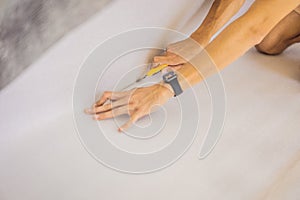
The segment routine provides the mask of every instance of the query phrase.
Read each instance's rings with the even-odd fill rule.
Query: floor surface
[[[163,26],[179,30],[190,16],[182,17],[187,9],[196,10],[202,6],[201,2],[194,0],[178,2],[170,12],[168,8],[171,0],[159,2],[160,8],[166,13],[159,13],[155,3],[148,4],[135,0],[131,0],[136,8],[119,10],[128,7],[128,1],[118,1],[73,32],[52,48],[47,53],[0,93],[0,109],[2,114],[0,126],[0,198],[4,200],[25,199],[121,199],[205,199],[252,200],[268,199],[295,200],[299,197],[300,175],[300,125],[299,121],[300,107],[300,46],[296,45],[277,57],[266,56],[258,53],[253,49],[222,72],[227,98],[226,104],[227,112],[224,130],[221,138],[212,153],[204,161],[197,158],[203,135],[199,135],[190,148],[179,160],[169,167],[154,173],[139,175],[121,173],[106,167],[95,160],[82,146],[75,129],[72,110],[72,91],[80,65],[96,45],[113,35],[132,28],[147,26]],[[201,83],[196,87],[203,98],[199,101],[203,123],[208,121],[205,117],[210,113],[208,96],[205,85]],[[126,135],[116,135],[116,130],[111,128],[111,137],[121,143],[120,137],[126,138]],[[156,11],[149,19],[143,17],[149,10]],[[183,32],[188,34],[194,26],[190,24]],[[132,147],[132,151],[136,148],[148,148],[143,145]],[[169,107],[176,108],[176,104],[170,101]],[[137,58],[136,64],[140,64],[141,58],[137,56],[132,56]],[[199,130],[206,130],[205,124]],[[163,142],[171,138],[163,137]],[[117,25],[108,27],[108,23]]]

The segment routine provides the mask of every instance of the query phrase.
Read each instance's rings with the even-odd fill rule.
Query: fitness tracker
[[[183,91],[179,83],[177,78],[177,74],[173,71],[171,71],[167,72],[167,73],[163,75],[163,78],[164,82],[170,85],[171,85],[171,86],[173,90],[175,95],[173,96],[177,96],[180,95]]]

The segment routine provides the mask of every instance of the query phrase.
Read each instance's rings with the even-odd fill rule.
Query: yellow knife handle
[[[168,66],[167,64],[163,64],[158,66],[154,68],[152,68],[152,69],[148,71],[146,75],[149,76],[151,76],[159,72]]]

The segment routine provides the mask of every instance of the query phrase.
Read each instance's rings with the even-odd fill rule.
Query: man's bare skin
[[[258,44],[261,51],[265,51],[267,46],[271,50],[275,44],[274,33],[279,33],[284,35],[284,45],[277,49],[276,46],[276,53],[280,52],[278,49],[283,50],[290,45],[296,42],[298,38],[299,30],[295,24],[299,23],[297,13],[293,11],[300,4],[300,0],[256,0],[245,14],[233,22],[228,26],[211,42],[207,46],[204,42],[209,40],[199,40],[200,45],[205,46],[204,52],[210,62],[214,64],[217,70],[221,70],[240,57],[252,47]],[[129,91],[121,92],[106,91],[99,100],[90,108],[85,111],[93,116],[95,120],[102,120],[118,116],[119,115],[127,114],[131,117],[125,124],[119,127],[119,131],[126,130],[131,126],[140,118],[150,113],[153,105],[162,105],[175,95],[169,84],[162,82],[151,86],[138,88]],[[208,29],[200,28],[192,35],[197,42],[197,36],[203,37],[202,33],[196,32],[201,29],[206,32],[211,31],[209,38],[218,28],[223,26],[226,22],[223,17],[228,19],[236,13],[241,5],[241,3],[234,6],[228,2],[234,2],[234,0],[217,0],[215,7],[206,18],[204,25],[212,28]],[[178,80],[183,90],[184,90],[202,81],[206,77],[199,73],[199,68],[205,69],[210,63],[206,61],[201,53],[195,55],[193,58],[195,62],[188,62],[184,59],[180,61],[183,66],[177,70]],[[169,52],[164,56],[159,57],[158,61],[167,64],[177,56]],[[289,22],[289,32],[283,29]],[[187,51],[190,49],[184,45],[183,51]],[[108,104],[104,104],[109,100],[113,100]],[[290,22],[294,24],[292,30]],[[241,2],[241,0],[235,0]]]
[[[298,6],[295,10],[290,13],[274,27],[271,31],[259,44],[255,46],[258,51],[265,54],[272,55],[276,55],[281,53],[287,48],[293,44],[300,42],[300,6]]]
[[[293,44],[300,42],[300,5],[291,12],[275,26],[263,40],[259,44],[255,45],[256,49],[260,52],[269,55],[276,55],[281,53],[287,48]],[[239,11],[243,4],[244,4],[245,0],[215,0],[208,14],[201,25],[199,27],[190,37],[196,41],[204,47],[208,45],[213,35],[225,25],[231,18],[234,15]],[[171,52],[175,51],[179,52],[183,54],[188,54],[193,55],[194,53],[185,42],[186,41],[182,41],[177,43],[169,45],[167,52],[163,55],[154,57],[153,62],[154,66],[160,63],[165,63],[171,65],[177,65],[188,61],[182,58]],[[253,20],[256,20],[255,16]]]
[[[194,40],[200,45],[204,48],[204,47],[208,45],[211,39],[241,8],[245,1],[246,0],[215,0],[212,5],[207,15],[201,25],[197,29],[188,39],[169,45],[166,52],[162,55],[153,57],[153,67],[161,63],[165,63],[173,66],[187,62],[186,60],[200,52],[196,52],[191,48],[189,43],[190,39]],[[174,53],[175,51],[180,53],[183,55],[191,55],[189,56],[185,56],[185,59],[182,58]]]

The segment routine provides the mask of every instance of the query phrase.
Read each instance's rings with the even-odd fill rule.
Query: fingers
[[[126,96],[128,93],[128,91],[122,92],[117,92],[105,91],[101,97],[94,105],[95,106],[101,106],[108,100],[116,100]]]
[[[99,106],[97,106],[90,108],[89,108],[84,111],[88,114],[94,114],[102,112],[105,112],[111,110],[120,106],[122,106],[128,104],[128,102],[129,98],[124,97],[120,99],[110,103]]]
[[[179,56],[175,55],[170,55],[166,56],[155,56],[153,59],[153,63],[157,65],[161,64],[176,65],[182,64],[186,62],[186,61]]]
[[[172,69],[176,71],[180,69],[183,65],[181,63],[180,65],[172,66]]]
[[[140,118],[140,115],[138,111],[137,111],[133,113],[128,121],[119,128],[118,131],[121,132],[128,129],[130,127]]]
[[[108,91],[104,92],[100,99],[95,103],[95,106],[99,106],[103,105],[106,101],[110,99],[112,95],[112,92]]]
[[[124,105],[126,106],[121,106],[108,111],[99,113],[94,115],[93,119],[98,120],[102,120],[116,117],[117,116],[125,114],[129,114],[129,113],[133,108],[132,109],[131,105]]]

